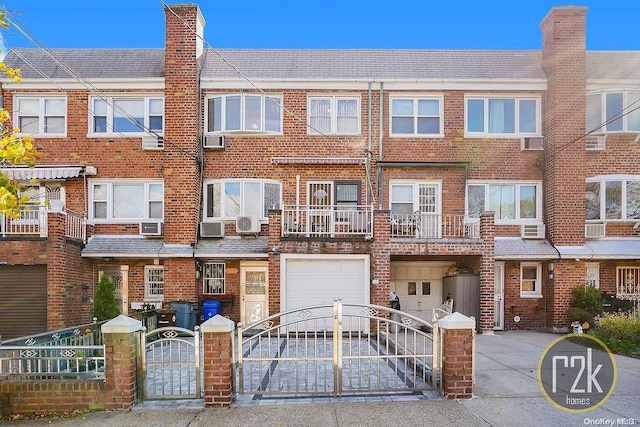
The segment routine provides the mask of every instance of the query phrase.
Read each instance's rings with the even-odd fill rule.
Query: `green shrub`
[[[105,275],[103,275],[98,285],[94,300],[93,315],[95,317],[99,320],[109,320],[119,315],[120,311],[117,306],[115,298],[115,287],[111,280]]]
[[[595,335],[604,339],[611,340],[616,340],[636,344],[640,344],[640,312],[634,313],[609,313],[595,317]]]
[[[602,308],[603,298],[601,290],[590,285],[588,286],[578,286],[572,290],[572,295],[573,299],[570,306],[580,308],[595,316],[602,312]]]

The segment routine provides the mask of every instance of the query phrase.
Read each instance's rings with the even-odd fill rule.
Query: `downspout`
[[[371,178],[372,142],[372,131],[371,127],[372,123],[372,82],[368,82],[368,125],[367,123],[368,131],[368,141],[366,166],[366,181],[365,202],[365,206],[369,206],[370,200]],[[371,198],[373,198],[373,194],[371,194]]]
[[[380,82],[379,99],[379,148],[378,146],[379,154],[379,161],[382,161],[383,157],[383,128],[384,106],[383,99],[384,93],[383,82]],[[383,184],[382,177],[382,169],[378,167],[377,170],[377,176],[376,178],[378,194],[378,208],[382,210],[382,188]]]

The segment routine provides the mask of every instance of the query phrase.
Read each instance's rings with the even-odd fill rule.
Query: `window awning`
[[[31,168],[27,166],[19,166],[0,168],[0,172],[1,172],[7,175],[9,179],[18,180],[46,180],[74,178],[87,175],[95,175],[97,172],[96,168],[92,166],[74,165],[65,165],[63,166],[38,166]]]

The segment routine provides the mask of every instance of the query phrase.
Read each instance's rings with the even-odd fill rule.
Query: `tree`
[[[94,301],[93,316],[100,320],[109,320],[119,315],[120,311],[116,305],[115,294],[115,286],[108,276],[103,275],[100,280],[95,296]]]
[[[26,135],[19,135],[21,129],[12,127],[10,113],[0,106],[0,167],[28,164],[27,165],[32,168],[39,157],[39,153],[35,148],[33,144],[33,137]],[[0,172],[0,212],[12,218],[18,218],[23,205],[29,198],[21,193],[22,188],[16,180],[12,180],[4,173]],[[21,80],[21,69],[7,68],[4,62],[0,62],[0,72],[15,83]],[[0,13],[0,26],[7,28],[9,25],[5,19],[5,14]]]

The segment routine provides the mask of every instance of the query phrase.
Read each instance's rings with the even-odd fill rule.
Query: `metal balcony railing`
[[[433,239],[450,238],[480,238],[480,225],[479,218],[470,218],[463,215],[442,215],[422,212],[418,211],[411,214],[391,214],[391,237],[414,238],[429,238]]]
[[[360,237],[371,238],[373,234],[373,207],[361,205],[289,205],[282,208],[282,236],[323,237]]]

